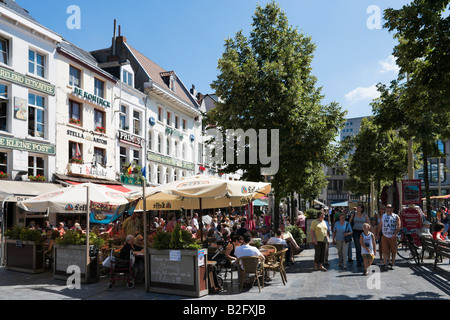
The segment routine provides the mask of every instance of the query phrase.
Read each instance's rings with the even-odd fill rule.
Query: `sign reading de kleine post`
[[[51,95],[55,95],[55,86],[54,86],[43,81],[38,80],[28,76],[20,74],[4,68],[0,66],[0,79],[10,81],[17,84],[22,85],[47,94]]]
[[[33,142],[24,140],[22,140],[0,136],[0,147],[8,148],[11,149],[28,151],[45,154],[54,155],[55,153],[55,146],[46,144]]]
[[[110,102],[100,97],[93,94],[91,94],[79,88],[75,87],[72,94],[80,96],[85,99],[95,103],[106,108],[110,108],[111,107]]]

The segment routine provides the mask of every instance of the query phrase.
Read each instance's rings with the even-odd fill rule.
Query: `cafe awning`
[[[118,191],[122,192],[127,193],[131,191],[133,191],[132,190],[125,187],[121,185],[115,184],[100,184],[115,190]],[[66,180],[66,182],[71,183],[69,184],[76,185],[81,184],[81,182],[77,182],[69,180]]]
[[[0,202],[3,202],[5,200],[9,202],[15,202],[20,201],[48,192],[56,190],[62,187],[61,185],[52,183],[32,182],[19,181],[5,180],[0,180]]]

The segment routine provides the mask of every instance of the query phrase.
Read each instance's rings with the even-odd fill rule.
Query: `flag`
[[[132,166],[131,163],[127,170],[127,173],[130,174],[132,173]]]

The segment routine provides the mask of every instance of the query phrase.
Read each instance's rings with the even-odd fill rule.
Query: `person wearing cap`
[[[393,213],[393,207],[390,203],[386,206],[387,212],[382,216],[380,224],[380,229],[382,233],[381,238],[383,253],[384,270],[388,270],[388,268],[392,270],[394,265],[397,251],[397,235],[400,230],[401,224],[400,218],[397,214]],[[392,262],[388,265],[389,259]]]
[[[431,222],[427,220],[423,222],[423,226],[420,231],[419,234],[420,237],[432,237],[432,235],[430,231]]]

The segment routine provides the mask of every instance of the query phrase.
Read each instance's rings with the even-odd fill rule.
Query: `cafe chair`
[[[231,284],[233,281],[233,273],[234,271],[238,271],[238,267],[237,266],[231,259],[227,257],[227,266],[226,264],[223,268],[224,272],[224,280],[228,279],[227,278],[227,274],[229,273],[231,277]]]
[[[286,286],[287,278],[287,277],[285,269],[285,257],[287,250],[287,248],[286,248],[282,250],[270,255],[266,260],[264,264],[264,269],[266,272],[271,271],[273,271],[275,275],[278,271],[279,272],[284,286],[285,284]]]
[[[277,250],[277,248],[275,246],[271,245],[263,245],[259,247],[260,251],[262,249],[270,250],[274,250],[275,253]]]
[[[261,286],[264,287],[264,265],[261,260],[259,256],[245,256],[238,259],[238,265],[240,266],[239,270],[240,278],[240,292],[242,292],[243,286],[245,281],[249,276],[254,275],[253,281],[251,282],[253,286],[256,280],[258,284],[259,292],[261,292]],[[260,281],[261,278],[261,283]]]
[[[286,248],[284,244],[272,244],[277,250],[277,252],[282,250]]]

